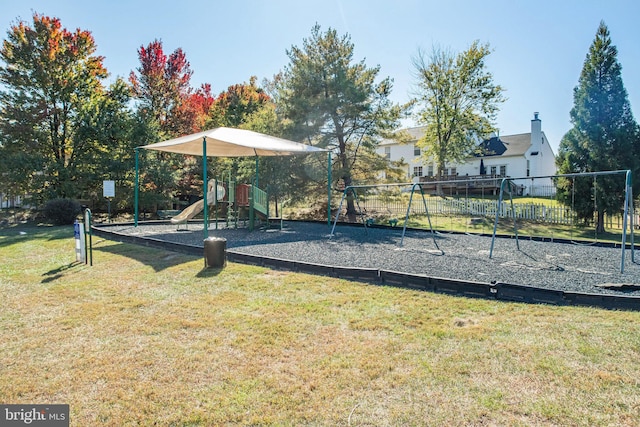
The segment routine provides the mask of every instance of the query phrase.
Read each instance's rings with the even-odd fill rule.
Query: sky
[[[542,128],[556,153],[561,139],[571,126],[569,113],[573,105],[573,89],[577,85],[584,61],[601,20],[607,25],[622,68],[622,77],[636,121],[640,107],[640,2],[636,0],[483,0],[323,0],[127,0],[0,0],[0,36],[4,41],[10,28],[20,20],[32,23],[33,12],[59,18],[67,30],[81,29],[91,31],[112,81],[119,76],[125,78],[140,65],[137,50],[157,39],[162,41],[166,54],[180,47],[185,53],[193,72],[192,87],[209,82],[215,95],[234,84],[248,82],[251,76],[270,79],[290,63],[287,51],[311,37],[311,29],[317,22],[323,32],[330,28],[349,36],[354,46],[354,62],[363,60],[368,67],[380,66],[379,80],[388,77],[394,80],[392,101],[403,104],[415,96],[416,80],[412,61],[420,49],[427,54],[435,47],[460,53],[475,41],[489,44],[492,52],[486,59],[487,70],[493,74],[494,81],[505,89],[506,102],[501,103],[496,125],[501,135],[528,133],[534,112],[539,112]],[[405,126],[415,125],[415,121],[407,120]]]

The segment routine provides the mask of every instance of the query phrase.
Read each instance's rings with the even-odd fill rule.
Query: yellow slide
[[[190,219],[191,219],[201,212],[204,208],[204,201],[205,200],[201,199],[186,208],[177,215],[171,218],[171,224],[179,224],[185,222]]]

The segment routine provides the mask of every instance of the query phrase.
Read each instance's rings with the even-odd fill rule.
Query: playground
[[[472,296],[491,297],[520,301],[613,306],[635,306],[640,295],[640,273],[634,257],[634,210],[630,171],[612,171],[541,177],[480,177],[423,183],[351,186],[344,188],[337,209],[332,208],[331,152],[327,153],[327,223],[286,222],[269,214],[269,194],[259,188],[258,157],[322,153],[327,151],[301,144],[239,129],[219,128],[139,148],[202,156],[204,181],[202,199],[171,215],[167,223],[138,223],[136,187],[134,224],[100,227],[98,233],[130,241],[199,255],[210,235],[225,239],[227,255],[232,260],[297,271],[308,271],[337,276]],[[527,238],[518,234],[518,220],[540,209],[523,209],[514,204],[514,197],[540,192],[536,181],[561,181],[571,192],[571,206],[562,207],[564,222],[577,223],[575,187],[581,182],[597,188],[597,179],[615,181],[623,196],[621,236],[619,243],[602,244],[598,239],[586,245],[572,239]],[[433,208],[426,202],[441,199],[453,207],[454,187],[458,201],[456,211],[470,222],[490,218],[494,221],[492,232],[476,234],[436,231],[432,225]],[[207,157],[246,157],[252,155],[256,158],[255,178],[253,184],[238,184],[230,178],[225,182],[207,178]],[[380,226],[380,216],[373,217],[366,201],[390,194],[389,188],[410,193],[405,215],[394,212],[387,226]],[[487,181],[492,185],[496,199],[480,204],[469,199],[469,193],[480,193],[483,198]],[[427,229],[408,229],[410,215],[426,218]],[[499,222],[512,221],[512,233],[506,238],[497,233]],[[543,216],[557,221],[560,216],[550,207],[542,205]],[[595,189],[592,195],[593,212],[600,212],[601,197]],[[620,305],[618,298],[632,298]],[[436,213],[444,213],[441,204]],[[458,198],[463,190],[466,198]],[[604,221],[601,214],[596,220]]]
[[[251,231],[245,228],[227,228],[220,225],[217,230],[211,229],[210,235],[227,239],[228,259],[297,271],[314,271],[325,274],[376,281],[376,277],[397,273],[423,278],[451,279],[449,293],[455,293],[456,284],[461,286],[462,293],[474,296],[491,296],[491,285],[504,284],[543,289],[560,298],[563,294],[604,295],[636,299],[640,296],[640,268],[627,256],[625,272],[620,274],[620,249],[615,247],[585,245],[521,239],[519,251],[513,238],[496,238],[493,257],[489,258],[492,236],[457,233],[436,233],[437,248],[433,243],[431,233],[423,230],[407,230],[401,246],[402,229],[398,227],[367,227],[338,224],[332,237],[326,223],[285,221],[283,228],[268,228]],[[178,231],[174,224],[150,223],[137,225],[114,225],[101,228],[113,238],[149,245],[166,243],[191,248],[193,254],[203,253],[202,224],[190,224],[188,230]]]

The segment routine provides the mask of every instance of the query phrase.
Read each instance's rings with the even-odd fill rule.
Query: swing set
[[[517,249],[520,250],[516,211],[513,201],[513,195],[522,196],[524,186],[518,183],[528,180],[535,181],[535,179],[552,179],[565,178],[571,180],[572,201],[571,212],[571,242],[575,244],[581,244],[573,239],[573,228],[575,220],[575,203],[576,199],[575,188],[576,179],[591,177],[593,181],[593,190],[594,212],[598,212],[597,183],[598,176],[625,176],[623,219],[621,243],[621,251],[620,272],[624,273],[625,256],[627,248],[627,237],[629,237],[632,262],[635,262],[634,247],[634,216],[633,195],[630,170],[592,172],[544,176],[512,178],[506,177],[500,178],[499,194],[495,206],[495,213],[489,258],[493,258],[493,250],[500,216],[506,217],[510,215],[513,222],[513,231]],[[344,188],[342,196],[333,224],[329,238],[334,236],[335,230],[342,208],[345,199],[352,198],[356,209],[355,215],[359,217],[366,233],[374,223],[374,219],[368,216],[366,209],[361,206],[358,190],[368,191],[374,189],[399,187],[410,188],[409,202],[406,210],[401,239],[399,245],[403,245],[409,218],[415,194],[418,192],[422,199],[422,205],[434,246],[444,255],[436,240],[436,232],[433,228],[431,218],[425,196],[425,188],[430,189],[436,188],[440,184],[450,184],[455,181],[435,181],[428,182],[369,185],[355,185]],[[504,209],[504,204],[508,195],[510,209]],[[465,184],[463,180],[455,180],[456,185]],[[478,178],[474,178],[473,183],[477,184]],[[495,177],[485,179],[495,181]],[[597,244],[597,230],[595,236]]]

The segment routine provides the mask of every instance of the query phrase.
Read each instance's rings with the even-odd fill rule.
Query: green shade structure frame
[[[139,147],[135,149],[136,159],[134,210],[134,224],[137,228],[138,222],[139,162],[139,148],[196,156],[202,156],[204,213],[204,239],[208,238],[208,198],[207,157],[256,157],[256,178],[258,171],[258,156],[278,156],[301,155],[317,153],[328,153],[328,173],[327,182],[329,202],[328,207],[328,224],[330,224],[331,170],[331,152],[320,148],[243,129],[220,127],[165,141]]]

